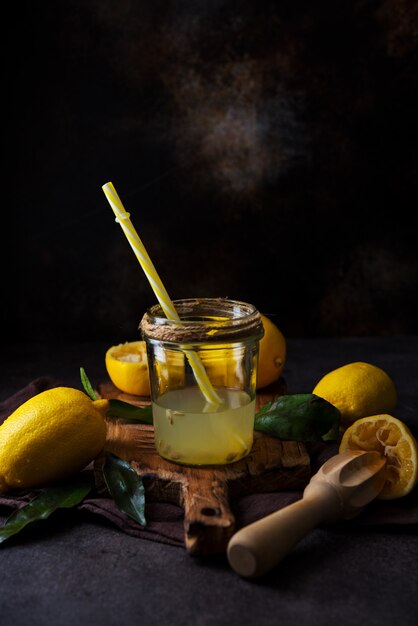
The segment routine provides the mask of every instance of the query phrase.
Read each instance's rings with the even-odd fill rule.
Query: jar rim
[[[160,304],[155,304],[148,308],[141,321],[139,327],[144,337],[157,340],[176,343],[213,342],[239,340],[252,338],[259,339],[263,336],[264,332],[260,313],[254,305],[246,302],[222,297],[214,298],[189,298],[174,300],[173,304],[181,320],[171,320],[166,317]]]

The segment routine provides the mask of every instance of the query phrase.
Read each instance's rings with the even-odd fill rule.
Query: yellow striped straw
[[[115,215],[117,224],[119,223],[147,278],[167,318],[173,321],[180,321],[180,318],[151,260],[130,219],[130,215],[125,209],[112,183],[108,181],[102,188],[109,203]],[[208,402],[213,405],[220,404],[222,401],[214,389],[209,379],[205,369],[198,355],[194,351],[188,350],[184,350],[200,389]]]

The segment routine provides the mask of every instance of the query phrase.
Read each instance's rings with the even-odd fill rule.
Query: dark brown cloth
[[[75,508],[81,515],[112,524],[127,534],[172,545],[184,546],[183,510],[179,506],[169,503],[147,503],[145,512],[147,523],[145,529],[119,510],[112,499],[101,496],[94,492]],[[418,526],[418,491],[416,487],[412,493],[401,499],[389,501],[376,500],[370,503],[359,515],[347,522],[337,522],[334,527],[342,526],[354,528],[365,527],[377,529],[383,528],[395,531],[403,529],[415,532]],[[302,490],[247,495],[231,502],[231,509],[236,519],[237,528],[248,524],[292,503],[302,497]],[[59,383],[48,377],[42,377],[35,380],[9,398],[0,403],[0,424],[19,406],[31,397],[47,389],[56,387]],[[23,506],[41,492],[41,488],[10,493],[0,496],[0,512],[6,513]],[[333,444],[308,444],[308,451],[310,455],[313,474],[329,458],[337,452],[337,446]],[[84,471],[93,471],[91,466]]]

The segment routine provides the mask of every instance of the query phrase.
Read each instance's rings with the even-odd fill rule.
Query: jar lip
[[[263,327],[260,313],[253,304],[223,297],[209,298],[202,297],[181,299],[172,301],[181,320],[171,320],[166,317],[160,304],[155,304],[148,308],[141,321],[139,326],[144,337],[166,341],[204,341],[215,342],[253,337],[258,340],[263,334]]]
[[[172,325],[181,324],[199,324],[203,325],[207,324],[207,318],[197,319],[193,318],[193,322],[186,315],[196,315],[196,309],[201,308],[203,313],[208,314],[212,309],[216,309],[218,313],[223,312],[225,313],[230,312],[234,313],[234,317],[225,315],[225,319],[210,320],[223,325],[227,325],[233,321],[245,319],[258,311],[254,305],[241,301],[222,297],[216,298],[203,297],[201,298],[185,298],[172,301],[174,307],[179,314],[180,320],[171,320],[166,317],[160,304],[155,304],[147,309],[147,314],[157,323]]]

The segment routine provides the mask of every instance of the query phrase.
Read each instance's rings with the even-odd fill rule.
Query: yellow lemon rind
[[[381,368],[373,364],[359,361],[346,364],[331,371],[324,375],[315,386],[312,392],[328,401],[340,410],[342,427],[345,428],[357,420],[367,416],[381,414],[390,414],[395,410],[397,403],[397,393],[395,385],[389,375]]]
[[[0,427],[0,489],[3,493],[13,488],[18,489],[40,486],[68,477],[81,470],[97,457],[104,447],[106,438],[106,427],[105,416],[109,400],[92,401],[83,391],[65,387],[57,387],[40,393],[26,401],[11,414]]]
[[[283,371],[286,362],[287,350],[286,340],[280,329],[269,318],[262,314],[261,317],[264,329],[264,335],[259,343],[259,352],[256,388],[261,389],[266,387],[279,379]]]

